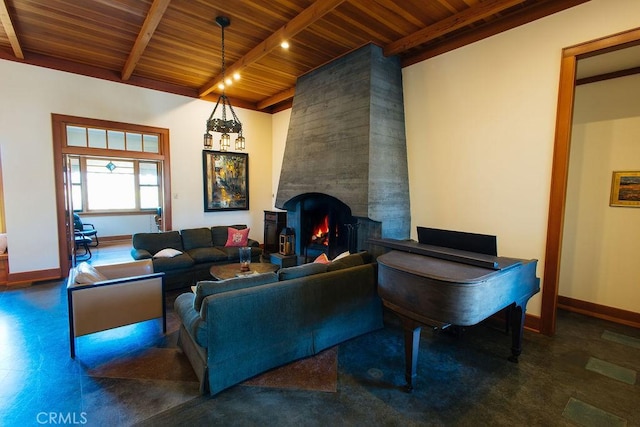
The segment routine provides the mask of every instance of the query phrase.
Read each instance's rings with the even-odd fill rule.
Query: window
[[[99,211],[133,211],[149,209],[155,209],[160,206],[161,195],[160,176],[161,168],[160,163],[155,161],[102,157],[80,156],[70,156],[71,170],[72,202],[75,210],[84,212]]]
[[[141,209],[152,209],[160,206],[159,199],[160,201],[160,183],[159,164],[148,162],[139,162],[139,184],[140,206]]]
[[[113,150],[118,150],[149,153],[159,153],[160,149],[159,144],[159,136],[156,134],[135,132],[71,125],[66,125],[67,147],[82,147]]]
[[[131,212],[154,209],[163,206],[163,164],[165,147],[161,141],[167,138],[162,129],[85,119],[64,123],[64,137],[62,146],[70,161],[72,202],[75,211],[86,212]]]

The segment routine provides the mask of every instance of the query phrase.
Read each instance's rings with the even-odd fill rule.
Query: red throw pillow
[[[314,260],[314,263],[329,264],[330,262],[326,254],[323,253]]]
[[[227,247],[240,247],[247,246],[248,240],[249,228],[239,230],[228,226],[228,237],[227,241],[225,245]]]

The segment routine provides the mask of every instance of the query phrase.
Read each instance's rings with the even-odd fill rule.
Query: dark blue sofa
[[[239,263],[239,248],[234,246],[226,247],[228,228],[246,229],[246,225],[232,225],[230,226],[221,226],[205,227],[155,233],[137,233],[132,236],[132,245],[131,254],[134,260],[152,259],[154,272],[165,272],[166,284],[166,290],[178,289],[194,285],[197,281],[210,279],[210,267],[217,264]],[[257,241],[249,239],[247,246],[251,247],[252,260],[258,262],[263,251]],[[153,256],[164,249],[174,249],[182,253],[172,257],[157,257]]]
[[[314,264],[280,269],[277,273],[258,274],[216,282],[210,281],[198,283],[195,292],[181,294],[175,301],[174,308],[181,322],[179,345],[189,359],[201,383],[201,391],[214,395],[227,388],[268,370],[317,353],[347,340],[383,327],[382,305],[377,293],[377,265],[365,254],[354,254],[328,265]]]

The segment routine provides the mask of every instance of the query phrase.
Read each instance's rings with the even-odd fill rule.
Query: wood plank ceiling
[[[225,29],[226,77],[238,72],[242,76],[225,90],[234,105],[269,112],[289,107],[295,91],[296,78],[370,42],[382,47],[386,55],[398,55],[406,66],[582,3],[589,0],[225,0],[0,0],[0,59],[17,61],[178,94],[212,100],[217,99],[221,78],[221,31],[214,19],[220,15],[230,17],[231,25]],[[283,40],[291,46],[284,50],[280,45]]]

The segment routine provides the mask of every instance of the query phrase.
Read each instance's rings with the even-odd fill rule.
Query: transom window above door
[[[168,129],[91,119],[54,115],[54,121],[60,123],[60,133],[59,146],[62,153],[66,156],[69,176],[71,203],[74,212],[89,214],[120,214],[157,212],[166,209],[166,192],[169,182],[165,163],[168,163]]]
[[[109,129],[75,126],[77,125],[66,125],[66,132],[67,136],[65,144],[69,147],[82,147],[113,150],[118,150],[149,153],[160,153],[159,136],[156,134],[151,134]]]

